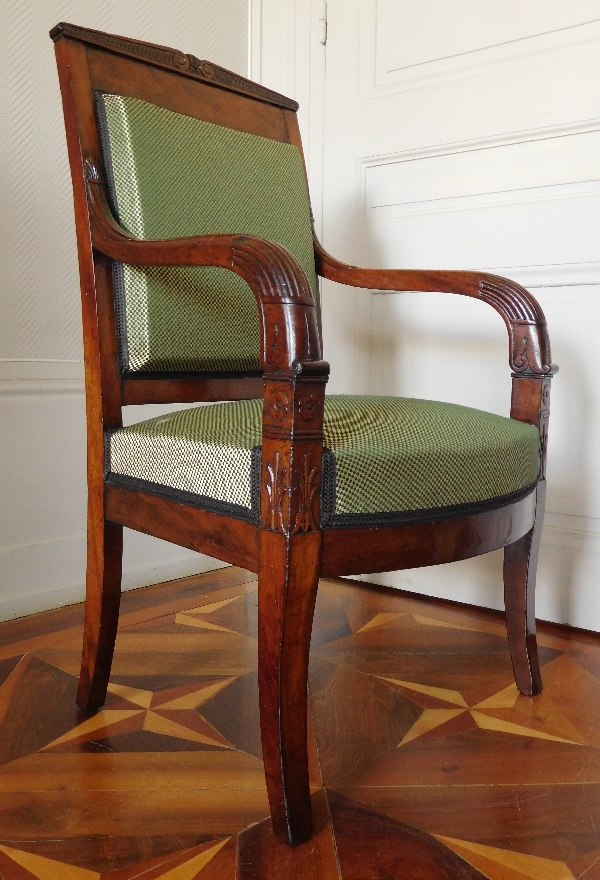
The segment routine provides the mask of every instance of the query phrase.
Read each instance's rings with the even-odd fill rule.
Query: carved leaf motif
[[[268,528],[272,531],[287,534],[288,528],[285,521],[284,507],[283,507],[286,494],[288,494],[287,481],[287,469],[281,467],[280,453],[276,452],[274,465],[268,465],[267,470],[268,475],[266,488],[269,500],[268,517]]]
[[[294,528],[292,534],[296,534],[300,532],[305,533],[318,530],[313,511],[314,500],[316,496],[318,487],[316,480],[318,473],[318,467],[310,467],[310,454],[304,454],[303,469],[296,486],[296,492],[298,496],[298,508],[296,516]]]
[[[544,408],[548,410],[550,403],[550,384],[547,380],[544,384],[542,392],[542,403]]]
[[[544,480],[546,472],[546,465],[548,441],[549,412],[544,412],[541,416],[539,424],[540,440],[540,478]]]

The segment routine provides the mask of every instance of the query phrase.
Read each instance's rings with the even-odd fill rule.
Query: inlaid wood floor
[[[501,616],[338,580],[322,581],[317,605],[311,663],[311,767],[317,835],[310,843],[291,850],[271,835],[260,748],[256,670],[256,576],[238,569],[225,570],[125,595],[109,698],[103,711],[91,716],[77,712],[75,705],[82,613],[80,606],[0,625],[0,879],[5,880],[262,880],[482,880],[600,880],[600,639],[545,626],[539,635],[545,692],[533,700],[517,695]]]

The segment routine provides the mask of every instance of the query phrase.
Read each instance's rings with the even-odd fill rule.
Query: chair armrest
[[[426,270],[384,270],[364,269],[339,262],[324,251],[319,242],[315,238],[315,256],[317,272],[324,278],[347,285],[362,288],[395,291],[423,291],[452,293],[472,297],[487,303],[501,315],[507,327],[509,338],[509,363],[514,376],[549,377],[559,369],[551,363],[550,343],[544,314],[538,302],[527,290],[511,280],[482,272]]]
[[[321,345],[314,297],[302,267],[283,246],[257,237],[234,235],[210,235],[157,241],[141,240],[133,237],[117,224],[109,208],[101,176],[94,160],[88,157],[84,164],[92,243],[94,248],[112,259],[138,266],[194,266],[219,267],[235,272],[249,284],[257,300],[261,325],[261,362],[265,374],[291,375],[304,374],[327,376],[330,368],[322,359]]]

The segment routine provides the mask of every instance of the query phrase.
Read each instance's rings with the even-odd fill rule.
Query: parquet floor
[[[600,879],[600,639],[543,626],[540,641],[545,691],[533,701],[518,695],[513,682],[504,626],[500,616],[337,580],[322,582],[316,614],[311,665],[311,767],[317,835],[309,844],[291,850],[272,838],[260,754],[256,669],[256,577],[236,568],[126,594],[109,698],[103,711],[91,717],[76,713],[75,696],[80,650],[81,606],[0,625],[0,877],[4,880],[314,880],[571,880]]]

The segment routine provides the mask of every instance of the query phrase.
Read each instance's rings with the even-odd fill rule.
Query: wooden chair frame
[[[102,157],[92,98],[93,89],[129,95],[205,120],[293,144],[302,152],[295,102],[214,65],[166,48],[61,23],[53,31],[64,109],[74,194],[83,314],[88,441],[88,565],[84,644],[78,703],[83,709],[97,709],[105,700],[119,616],[123,525],[259,573],[259,683],[262,741],[268,792],[275,834],[292,845],[307,840],[312,832],[307,755],[307,670],[313,611],[319,577],[404,569],[463,559],[503,547],[505,594],[509,643],[517,685],[522,694],[535,695],[542,689],[536,644],[534,608],[535,574],[545,499],[545,465],[552,367],[545,318],[536,300],[518,284],[492,275],[472,272],[365,270],[337,262],[313,239],[317,275],[349,286],[371,289],[448,292],[484,300],[502,316],[508,331],[512,386],[511,417],[540,428],[542,468],[536,489],[512,504],[479,506],[457,515],[383,528],[321,528],[319,504],[323,442],[323,403],[329,367],[322,359],[318,310],[305,275],[295,259],[280,245],[248,236],[216,235],[161,241],[139,241],[120,228],[110,213],[101,171]],[[108,483],[103,472],[105,431],[122,426],[122,407],[129,404],[229,400],[263,397],[261,512],[259,526]],[[143,266],[209,266],[226,268],[246,279],[256,298],[260,315],[262,377],[191,374],[119,375],[111,267],[113,260]]]

